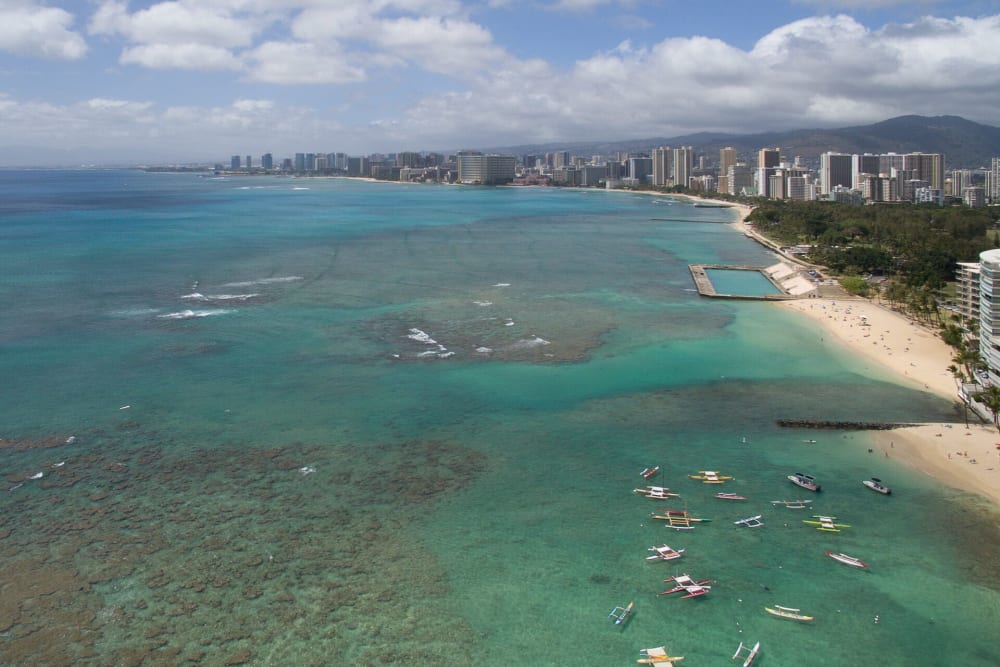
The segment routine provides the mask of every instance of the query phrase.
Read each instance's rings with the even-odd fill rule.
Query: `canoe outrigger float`
[[[626,607],[617,606],[608,614],[608,618],[614,618],[614,625],[620,625],[626,621],[631,615],[634,608],[634,602],[630,601]]]
[[[868,564],[855,557],[850,556],[842,553],[836,553],[829,551],[825,551],[825,554],[837,561],[852,567],[861,568],[869,568]]]
[[[634,492],[651,499],[664,499],[680,497],[680,494],[669,491],[669,488],[657,486],[648,486],[644,488],[635,488]]]
[[[813,518],[818,520],[803,520],[805,524],[816,526],[818,530],[825,532],[840,532],[840,529],[852,527],[848,524],[840,524],[834,522],[836,517],[832,516],[814,515]]]
[[[682,599],[697,597],[706,595],[712,587],[706,584],[711,584],[711,580],[706,580],[695,582],[687,573],[664,579],[665,582],[674,581],[675,587],[657,594],[658,595],[666,595],[678,592],[685,591],[686,594],[682,596]]]
[[[637,663],[644,664],[672,665],[683,660],[684,656],[669,656],[664,646],[647,649],[641,649],[640,653],[643,657],[637,659]]]
[[[663,520],[668,522],[666,527],[678,530],[690,530],[696,527],[692,524],[708,522],[711,520],[706,519],[691,517],[687,510],[662,510],[663,514],[651,513],[651,518],[658,520]]]
[[[803,622],[811,622],[815,617],[801,614],[801,609],[784,607],[776,604],[774,608],[765,607],[765,611],[774,616],[781,618]]]
[[[651,561],[662,560],[667,561],[681,558],[685,550],[683,549],[675,550],[665,544],[665,545],[649,547],[647,551],[655,552],[653,555],[645,557],[647,561]]]
[[[722,484],[728,480],[732,480],[733,476],[724,475],[720,475],[717,471],[703,470],[697,475],[688,475],[692,479],[699,480],[707,484]]]
[[[760,643],[758,640],[752,648],[744,645],[741,641],[736,652],[732,658],[734,660],[745,657],[741,654],[745,651],[747,652],[743,663],[743,667],[749,667],[756,658],[760,650]]]

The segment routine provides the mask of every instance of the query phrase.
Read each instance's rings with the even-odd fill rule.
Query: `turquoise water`
[[[758,297],[770,294],[781,294],[780,290],[759,271],[724,269],[706,269],[706,273],[713,285],[717,294],[728,295]]]
[[[995,509],[912,473],[856,433],[791,431],[774,426],[779,418],[903,421],[959,420],[951,405],[864,371],[862,363],[830,353],[813,324],[771,304],[700,299],[692,287],[688,263],[768,264],[771,255],[723,223],[734,213],[625,193],[393,185],[339,180],[234,178],[117,172],[0,172],[0,377],[0,448],[7,483],[0,523],[0,661],[4,664],[502,665],[633,664],[640,648],[663,645],[692,664],[726,664],[739,642],[762,641],[761,665],[938,664],[996,665],[1000,656],[990,636],[1000,620]],[[804,495],[784,477],[803,469],[824,483],[813,512],[774,508],[768,501]],[[668,576],[686,572],[715,582],[703,600],[656,597]],[[691,532],[670,532],[648,515],[667,505],[713,520]],[[726,502],[688,475],[709,468],[736,477],[722,489],[745,494],[748,502]],[[632,494],[650,464],[664,467],[654,482],[683,494],[670,504]],[[830,536],[801,523],[811,513],[835,514],[852,528]],[[810,626],[770,618],[763,606],[796,606],[817,618]],[[646,563],[647,547],[665,542],[688,553],[672,563]],[[823,556],[828,548],[870,561],[870,571],[854,571]],[[877,497],[859,483],[874,474],[888,481],[895,494]],[[616,628],[606,614],[633,599],[633,619]],[[746,531],[731,522],[762,513],[766,527]]]

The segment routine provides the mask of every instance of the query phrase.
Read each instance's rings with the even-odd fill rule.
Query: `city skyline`
[[[993,47],[1000,35],[1000,15],[991,3],[979,1],[906,3],[895,0],[786,0],[759,7],[708,1],[692,7],[663,0],[565,0],[544,4],[526,0],[389,0],[324,3],[313,0],[219,0],[155,2],[11,0],[0,8],[0,107],[6,119],[0,131],[0,165],[74,162],[86,154],[93,163],[213,161],[251,148],[256,154],[318,149],[353,153],[450,150],[560,141],[619,140],[707,131],[744,133],[795,127],[832,127],[873,122],[904,114],[957,115],[995,126],[1000,106],[1000,56]]]

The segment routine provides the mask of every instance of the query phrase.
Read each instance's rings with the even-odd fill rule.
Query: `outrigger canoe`
[[[707,484],[722,484],[728,480],[732,480],[733,476],[724,475],[720,475],[717,471],[703,470],[697,475],[688,475],[692,479],[699,480]]]
[[[678,592],[685,591],[686,594],[682,596],[682,599],[697,597],[707,594],[711,588],[710,584],[712,580],[705,580],[696,582],[687,574],[667,578],[663,581],[669,582],[674,581],[675,587],[662,592],[657,595],[666,595]]]
[[[765,611],[774,616],[781,618],[803,622],[811,622],[815,617],[801,614],[801,609],[783,607],[779,605],[775,605],[775,608],[765,607]]]
[[[746,646],[741,642],[736,652],[732,658],[734,660],[744,657],[742,652],[747,651],[743,664],[743,667],[749,667],[759,654],[760,648],[760,643],[758,640],[753,647]]]
[[[664,499],[680,497],[680,494],[669,491],[669,488],[657,486],[648,486],[644,488],[635,488],[634,492],[651,499]]]
[[[637,659],[637,663],[642,664],[649,664],[672,665],[683,660],[684,656],[669,656],[664,646],[653,648],[640,650],[641,658]]]
[[[665,544],[664,545],[649,547],[647,551],[655,552],[653,555],[645,557],[647,561],[663,560],[667,561],[681,558],[685,550],[683,549],[675,550]]]
[[[614,618],[614,624],[619,625],[628,620],[634,608],[634,602],[630,601],[626,607],[616,606],[608,615],[609,618]]]
[[[840,532],[840,529],[852,527],[848,524],[840,524],[834,522],[836,517],[832,516],[814,515],[813,518],[818,520],[803,520],[803,522],[809,525],[816,526],[818,531],[829,532]]]
[[[643,469],[640,474],[643,478],[648,479],[656,474],[660,470],[660,466],[655,466],[653,467],[648,467]]]
[[[686,510],[662,510],[663,514],[658,514],[654,513],[649,516],[654,519],[667,521],[667,527],[679,530],[690,530],[694,528],[694,523],[702,523],[709,522],[711,519],[706,519],[691,517]]]
[[[868,568],[869,565],[857,558],[841,553],[836,553],[829,551],[825,551],[825,554],[831,558],[849,566],[859,568]]]
[[[713,497],[726,500],[730,500],[741,501],[748,499],[744,496],[733,493],[716,493]]]

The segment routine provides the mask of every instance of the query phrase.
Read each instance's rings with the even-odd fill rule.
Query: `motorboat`
[[[863,484],[870,489],[884,495],[891,495],[891,489],[885,486],[879,478],[873,477],[871,479],[862,481]]]
[[[787,479],[793,483],[801,487],[818,493],[821,489],[820,485],[812,475],[797,472],[792,475],[788,475]]]
[[[842,553],[835,553],[831,551],[825,551],[825,554],[831,558],[849,566],[857,568],[869,568],[868,564],[855,557],[850,556]]]

